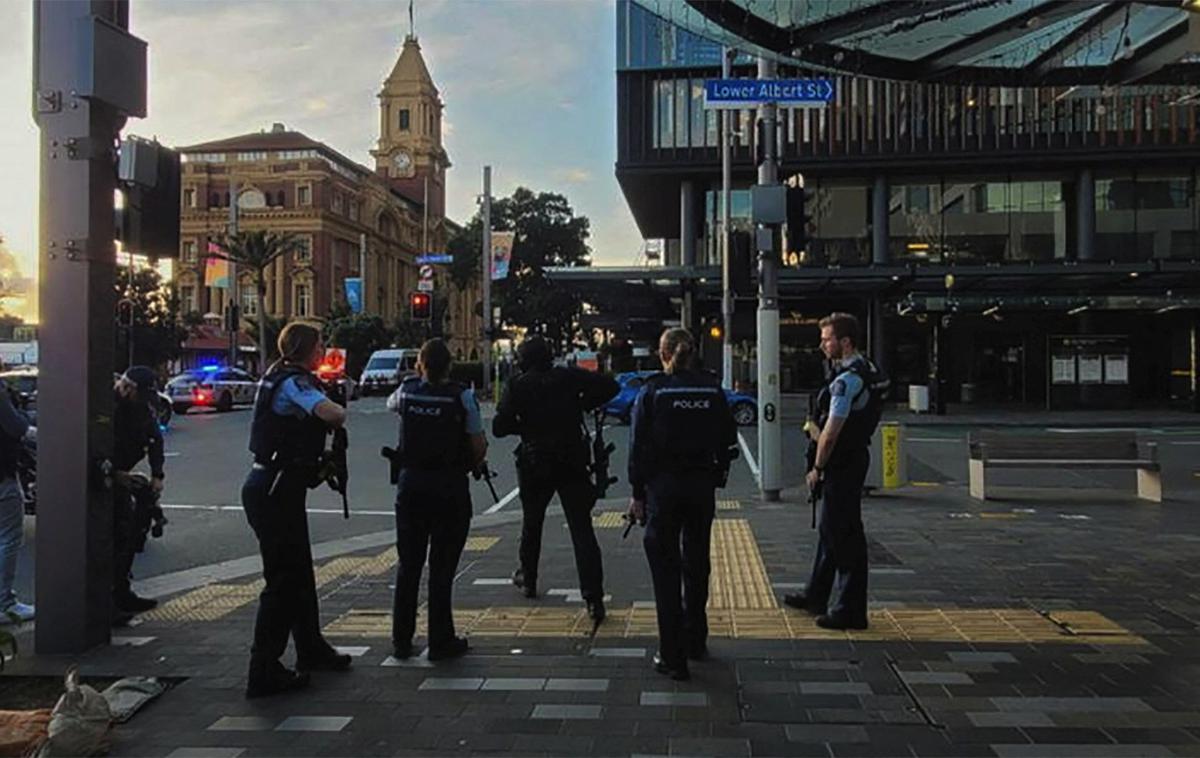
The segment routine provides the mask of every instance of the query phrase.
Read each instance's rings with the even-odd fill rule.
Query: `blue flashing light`
[[[220,370],[220,365],[205,365],[200,369],[204,372],[210,373],[215,372]]]

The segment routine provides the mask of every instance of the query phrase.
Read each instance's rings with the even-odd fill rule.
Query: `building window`
[[[294,312],[294,316],[302,318],[311,316],[312,312],[312,304],[311,287],[307,284],[299,283],[295,285]]]
[[[248,162],[265,161],[268,157],[268,153],[264,151],[252,151],[248,152],[242,152],[237,154],[237,160],[243,162]]]
[[[197,259],[197,251],[196,242],[192,240],[183,241],[181,255],[181,262],[186,263],[195,263]]]
[[[240,286],[241,294],[241,312],[243,317],[255,317],[257,314],[257,293],[255,284],[243,284]]]
[[[267,199],[262,191],[255,189],[249,189],[239,193],[238,198],[238,207],[241,209],[261,209],[267,207]]]
[[[220,207],[221,201],[219,193],[211,193],[209,197],[209,207],[211,208]]]
[[[297,263],[311,263],[312,259],[312,238],[309,236],[302,236],[297,238],[297,247],[295,253],[295,259]]]
[[[189,313],[195,311],[195,287],[191,285],[179,286],[179,295],[180,311],[183,313]]]
[[[341,214],[345,212],[345,198],[343,194],[335,191],[332,195],[332,199],[331,206],[333,211]]]
[[[357,200],[352,200],[349,205],[349,216],[351,220],[356,222],[360,220],[360,204]]]
[[[311,205],[311,188],[307,185],[301,185],[297,187],[297,205]]]
[[[183,192],[183,206],[189,208],[196,208],[196,192],[194,188],[185,188]]]
[[[406,108],[399,110],[399,129],[402,131],[410,131],[410,110]]]

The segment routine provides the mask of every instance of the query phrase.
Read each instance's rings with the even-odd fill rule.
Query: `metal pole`
[[[39,497],[35,579],[37,615],[33,644],[38,655],[80,653],[110,639],[112,579],[112,511],[110,490],[97,484],[102,463],[111,460],[115,318],[114,192],[116,181],[112,148],[124,120],[111,105],[79,95],[81,68],[79,34],[100,18],[121,30],[128,28],[128,3],[53,2],[34,3],[33,115],[40,129],[39,336],[42,365],[54,367],[40,377],[39,433],[43,452],[38,461]],[[135,73],[120,68],[103,74],[133,78]]]
[[[759,298],[757,316],[758,371],[757,375],[759,408],[758,439],[761,496],[766,501],[776,501],[780,498],[782,461],[781,448],[779,356],[778,250],[774,249],[760,253]],[[759,107],[759,117],[763,123],[763,160],[758,169],[758,182],[762,185],[774,185],[778,183],[776,159],[776,104],[768,103]],[[758,79],[775,79],[775,64],[772,60],[758,58]]]
[[[722,265],[722,314],[723,318],[722,383],[725,389],[733,389],[733,335],[734,305],[731,283],[730,235],[732,164],[732,112],[728,109],[721,109],[721,141],[722,185],[720,227],[720,245]],[[736,52],[726,46],[722,56],[722,78],[727,79],[731,77],[731,63]]]
[[[489,396],[492,341],[491,273],[492,248],[491,225],[491,166],[484,166],[483,171],[482,241],[481,260],[483,349],[481,355],[483,388],[481,388],[484,398]]]
[[[365,303],[367,289],[366,284],[367,250],[367,241],[365,233],[360,233],[359,238],[359,263],[358,267],[360,280],[360,304],[361,312],[366,312],[366,301]]]
[[[229,364],[232,368],[237,366],[239,344],[240,322],[239,306],[240,302],[240,288],[237,276],[237,267],[235,262],[229,261],[228,303],[230,332],[229,339]],[[229,212],[228,233],[231,238],[238,234],[239,221],[238,210],[238,186],[237,181],[231,178],[230,183],[230,201]],[[259,314],[259,330],[265,329],[265,319],[263,314]],[[265,356],[260,356],[260,361],[265,366]]]

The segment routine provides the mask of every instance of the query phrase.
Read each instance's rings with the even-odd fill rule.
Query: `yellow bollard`
[[[880,430],[882,445],[882,460],[883,468],[882,489],[894,489],[904,486],[903,476],[901,464],[901,443],[900,424],[893,422],[880,424]]]

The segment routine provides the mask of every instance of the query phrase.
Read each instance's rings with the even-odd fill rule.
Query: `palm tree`
[[[293,233],[280,233],[264,230],[255,230],[225,236],[218,243],[219,249],[214,256],[231,262],[239,269],[238,274],[245,269],[252,272],[257,295],[257,313],[260,319],[266,317],[268,329],[256,329],[260,364],[260,369],[265,371],[267,365],[270,325],[270,318],[265,309],[266,281],[265,272],[280,256],[302,249],[300,238]],[[235,297],[238,289],[233,282]]]

